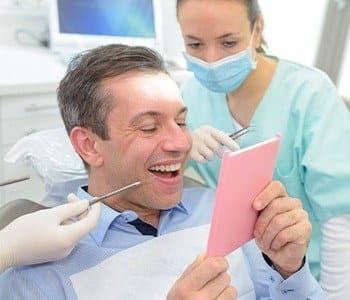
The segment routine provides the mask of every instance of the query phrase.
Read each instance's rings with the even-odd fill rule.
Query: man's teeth
[[[178,164],[164,165],[155,166],[150,168],[151,171],[164,172],[169,172],[176,171],[180,169],[181,165],[179,162]]]

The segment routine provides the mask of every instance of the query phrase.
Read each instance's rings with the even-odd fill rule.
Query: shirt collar
[[[189,207],[188,203],[187,205],[181,201],[176,205],[176,206],[171,209],[177,209],[185,213],[185,214],[189,214]]]
[[[101,245],[109,227],[114,220],[121,214],[117,211],[112,209],[106,205],[105,206],[102,202],[101,205],[101,212],[98,224],[97,225],[94,230],[91,231],[90,234],[97,244],[97,245],[101,246]],[[85,191],[86,187],[86,186],[82,186],[78,188],[77,196],[82,199],[91,200],[93,197]]]
[[[100,216],[99,221],[95,229],[90,232],[91,237],[93,238],[98,246],[102,246],[101,245],[108,230],[113,221],[122,214],[117,211],[102,203],[101,204],[101,212]],[[77,196],[81,199],[91,200],[93,198],[87,191],[87,186],[80,186],[77,192]],[[169,210],[177,209],[186,214],[190,214],[190,207],[188,203],[187,204],[180,201],[177,205]]]

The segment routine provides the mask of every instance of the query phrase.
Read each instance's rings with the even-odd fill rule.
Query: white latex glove
[[[69,255],[72,250],[82,237],[92,230],[96,225],[98,221],[100,213],[100,204],[93,205],[86,215],[75,222],[69,224],[63,225],[64,221],[68,219],[83,214],[89,207],[89,203],[85,200],[75,202],[62,205],[53,208],[41,210],[30,214],[24,215],[16,219],[0,232],[0,273],[10,266],[32,264],[39,263],[61,259]]]
[[[75,203],[79,201],[81,201],[81,199],[73,193],[70,193],[67,197],[68,204],[69,203]],[[78,215],[76,215],[76,218],[79,220],[85,217],[86,217],[89,212],[88,210],[84,210],[83,212]],[[70,219],[68,219],[64,221],[64,224],[69,224],[74,222],[74,220]]]
[[[224,146],[228,147],[230,150],[235,151],[241,148],[239,146],[235,141],[230,138],[228,134],[213,127],[205,125],[195,130],[191,133],[193,141],[192,148],[190,154],[190,158],[198,162],[202,162],[209,161],[213,160],[215,155],[217,155],[221,157],[224,151]]]

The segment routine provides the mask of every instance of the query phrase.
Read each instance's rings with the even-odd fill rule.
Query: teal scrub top
[[[320,224],[331,217],[350,213],[350,114],[330,79],[322,71],[285,60],[279,60],[275,73],[266,93],[256,110],[251,121],[251,125],[256,125],[255,130],[249,133],[239,141],[241,148],[272,138],[278,133],[282,136],[277,162],[274,174],[274,180],[280,181],[284,184],[289,195],[302,201],[304,209],[308,212],[313,228],[308,254],[311,269],[315,277],[319,279],[319,272],[321,236]],[[189,109],[187,123],[191,131],[203,125],[209,125],[228,133],[233,133],[236,129],[228,107],[225,94],[211,92],[201,86],[199,82],[192,78],[182,86],[182,96]],[[216,187],[221,159],[216,157],[213,161],[205,163],[197,163],[191,160],[189,165],[193,167],[211,187]]]

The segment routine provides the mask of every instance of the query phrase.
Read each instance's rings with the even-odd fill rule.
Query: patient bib
[[[191,264],[200,253],[205,253],[206,245],[208,237],[209,225],[200,226],[171,233],[153,239],[122,251],[91,268],[70,276],[78,300],[93,299],[155,299],[153,300],[165,299],[168,292],[190,263]],[[245,300],[255,299],[254,288],[244,261],[241,249],[239,249],[227,256],[230,266],[229,271],[232,280],[231,284],[237,288],[239,296],[238,299]]]

